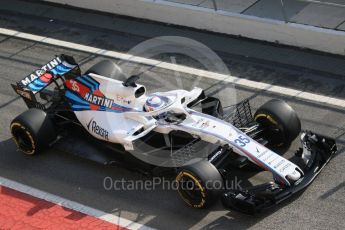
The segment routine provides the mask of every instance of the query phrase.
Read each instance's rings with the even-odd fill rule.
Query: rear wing
[[[61,54],[50,61],[21,80],[11,85],[15,92],[22,97],[28,106],[29,107],[38,107],[36,97],[35,95],[43,91],[48,91],[50,90],[45,90],[48,86],[54,83],[58,89],[62,88],[64,79],[68,79],[73,78],[80,75],[80,70],[79,66],[76,62],[73,57]],[[57,80],[61,79],[60,82]]]

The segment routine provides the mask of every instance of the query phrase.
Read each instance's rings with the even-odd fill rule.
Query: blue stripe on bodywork
[[[50,70],[54,75],[62,75],[70,71],[72,69],[61,64],[60,64],[56,66]]]
[[[83,75],[76,78],[75,80],[79,81],[82,84],[91,89],[91,92],[99,88],[99,83],[91,77],[87,75]],[[112,108],[108,108],[103,106],[99,106],[101,107],[96,111],[114,112],[117,113],[121,113],[131,111],[136,111],[134,109],[119,105],[120,104],[112,103]],[[94,104],[87,101],[83,98],[81,98],[74,94],[69,91],[66,91],[66,97],[81,104],[89,104],[87,105]],[[92,110],[88,107],[81,107],[75,108],[72,101],[72,109],[81,110]]]
[[[73,68],[68,66],[67,67],[64,63],[60,63],[59,65],[64,68],[70,70]]]
[[[52,75],[58,75],[59,74],[57,70],[53,69],[49,70],[54,74]]]
[[[42,88],[48,84],[47,82],[44,82],[39,79],[35,79],[32,83],[36,86],[38,87],[42,87]]]
[[[88,75],[83,75],[83,79],[84,78],[90,82],[91,84],[95,85],[96,89],[100,88],[99,87],[99,83],[90,76]]]
[[[40,91],[38,90],[42,89],[42,87],[34,85],[35,84],[31,83],[26,86],[26,87],[33,91]]]
[[[53,69],[55,69],[61,73],[63,74],[71,70],[69,69],[71,68],[64,67],[64,66],[60,64],[60,65],[57,66]]]
[[[69,99],[74,101],[75,102],[85,105],[89,105],[89,103],[83,99],[74,94],[68,90],[67,90],[65,94],[65,96]]]
[[[75,79],[80,82],[89,88],[93,91],[96,89],[95,86],[92,85],[88,82],[82,77],[79,77]]]
[[[131,108],[119,105],[120,104],[113,103],[112,105],[112,109],[113,107],[121,109],[124,111],[133,111],[133,109]]]
[[[72,105],[72,108],[75,109],[81,110],[85,110],[89,109],[89,106],[83,105]]]

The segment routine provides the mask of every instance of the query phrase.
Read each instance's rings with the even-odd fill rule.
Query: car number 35
[[[244,147],[249,143],[250,143],[250,140],[249,139],[245,137],[240,135],[236,140],[235,138],[235,144],[238,144],[239,146]]]

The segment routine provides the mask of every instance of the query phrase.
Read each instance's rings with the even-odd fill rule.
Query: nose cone
[[[291,181],[296,181],[301,178],[301,176],[300,171],[299,173],[296,169],[294,172],[287,175],[288,179],[293,180]]]

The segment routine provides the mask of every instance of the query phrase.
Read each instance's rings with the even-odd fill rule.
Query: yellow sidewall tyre
[[[205,160],[202,160],[192,164],[182,167],[176,177],[176,181],[178,186],[178,192],[183,201],[193,208],[197,208],[199,209],[208,207],[215,203],[220,197],[224,184],[223,179],[221,175],[214,165]]]
[[[278,129],[281,136],[281,144],[288,145],[298,136],[301,131],[301,124],[297,114],[294,109],[285,102],[281,100],[274,99],[267,102],[258,109],[255,114],[254,117],[255,120],[262,125],[272,127]]]
[[[11,123],[10,128],[12,136],[19,149],[28,155],[32,155],[36,154],[41,151],[54,141],[57,137],[55,128],[53,123],[45,112],[41,110],[32,108],[24,112],[15,118]]]

